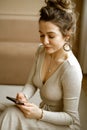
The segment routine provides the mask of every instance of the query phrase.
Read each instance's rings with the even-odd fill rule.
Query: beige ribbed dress
[[[43,46],[40,46],[36,54],[35,62],[32,68],[31,74],[30,75],[28,81],[23,90],[23,93],[30,99],[37,89],[41,90],[40,91],[40,94],[42,101],[39,106],[43,108],[43,118],[40,120],[25,118],[22,112],[15,106],[13,106],[9,107],[2,112],[0,116],[0,130],[80,130],[80,124],[78,110],[80,96],[82,79],[82,74],[80,66],[77,60],[73,54],[74,53],[70,52],[69,58],[54,72],[52,76],[50,76],[48,80],[44,83],[42,82],[41,75],[41,69],[42,65],[45,55],[45,50]]]

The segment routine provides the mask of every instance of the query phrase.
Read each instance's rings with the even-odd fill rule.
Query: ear
[[[64,38],[66,42],[69,42],[70,38],[70,35],[66,35]]]

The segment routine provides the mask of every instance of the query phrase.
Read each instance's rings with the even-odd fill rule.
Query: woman
[[[24,105],[19,105],[11,107],[7,108],[9,109],[4,110],[0,117],[0,130],[50,130],[48,129],[55,130],[80,130],[80,126],[78,110],[79,101],[81,89],[82,78],[82,74],[80,66],[71,49],[70,41],[75,32],[76,28],[76,16],[74,12],[73,3],[69,0],[46,0],[46,6],[41,8],[40,13],[39,25],[39,29],[40,37],[42,45],[40,45],[37,51],[35,61],[27,83],[24,88],[23,91],[17,94],[16,98],[21,101],[24,102]],[[27,101],[27,99],[30,99],[34,94],[38,88],[39,88],[42,101],[39,107],[36,105]]]

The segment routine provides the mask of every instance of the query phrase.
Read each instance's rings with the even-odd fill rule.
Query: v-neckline
[[[45,56],[46,52],[44,50],[44,53],[41,60],[42,60],[40,65],[40,69],[39,76],[42,83],[44,86],[57,72],[58,74],[58,72],[62,67],[65,63],[66,61],[67,63],[68,58],[55,70],[52,75],[50,75],[48,79],[43,83],[41,76],[42,68]]]

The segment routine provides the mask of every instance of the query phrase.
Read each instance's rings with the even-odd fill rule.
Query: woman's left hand
[[[26,118],[39,119],[40,119],[40,118],[42,114],[42,110],[36,105],[32,103],[26,102],[28,103],[24,103],[24,105],[17,105],[23,113]]]

